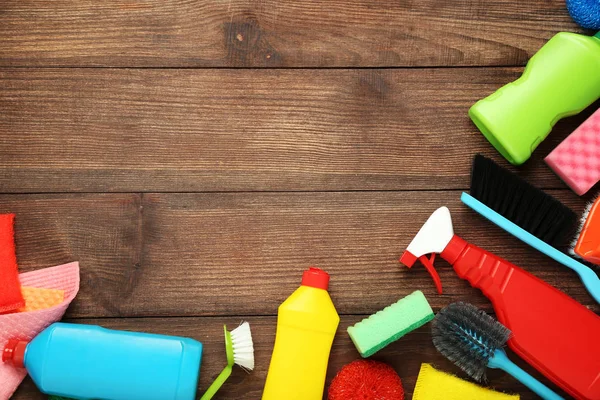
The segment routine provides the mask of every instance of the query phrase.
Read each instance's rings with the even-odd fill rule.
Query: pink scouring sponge
[[[573,191],[579,195],[583,195],[593,187],[600,179],[600,108],[571,134],[545,158],[546,162],[554,171]]]

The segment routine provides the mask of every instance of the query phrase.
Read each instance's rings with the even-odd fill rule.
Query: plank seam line
[[[524,64],[501,64],[497,65],[450,65],[428,66],[339,66],[317,67],[304,66],[294,67],[229,67],[225,66],[221,67],[199,66],[122,66],[92,65],[58,65],[54,66],[50,65],[1,65],[0,70],[17,69],[102,69],[125,70],[223,70],[386,70],[417,70],[421,69],[425,70],[432,69],[461,69],[524,68]]]
[[[372,190],[366,189],[328,190],[270,190],[212,191],[134,191],[130,192],[126,191],[80,191],[66,192],[62,191],[34,192],[0,192],[0,195],[8,196],[39,195],[67,195],[110,194],[138,194],[142,195],[147,194],[275,194],[330,193],[375,193],[398,192],[458,192],[469,191],[471,188],[430,188],[426,189],[376,189]],[[570,189],[565,187],[539,187],[544,191],[570,191]]]
[[[200,319],[198,318],[207,319],[215,319],[224,318],[231,319],[238,318],[242,319],[247,318],[276,318],[278,314],[269,314],[225,315],[227,314],[219,315],[212,315],[182,315],[154,316],[150,315],[146,316],[80,316],[75,317],[67,316],[63,319],[67,321],[86,320],[119,320],[126,319],[137,320],[146,319],[150,320],[171,319]],[[339,313],[339,317],[360,317],[365,318],[375,313],[374,311],[372,314],[361,313],[357,314],[347,313]],[[486,311],[487,314],[494,315],[493,311]]]

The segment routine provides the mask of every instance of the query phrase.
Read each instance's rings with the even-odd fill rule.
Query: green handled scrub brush
[[[243,322],[239,327],[230,332],[226,331],[228,327],[224,326],[226,351],[228,364],[219,375],[201,398],[201,400],[210,400],[217,392],[229,377],[235,364],[247,370],[254,370],[254,350],[250,327],[248,322]]]

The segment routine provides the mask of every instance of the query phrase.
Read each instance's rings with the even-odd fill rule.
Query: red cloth
[[[0,214],[0,313],[6,313],[11,311],[15,311],[24,306],[25,302],[21,292],[21,287],[19,279],[14,240],[14,214]]]

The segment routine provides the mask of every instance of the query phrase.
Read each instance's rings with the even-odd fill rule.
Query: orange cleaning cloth
[[[26,306],[22,294],[19,279],[14,240],[14,214],[0,214],[0,314],[18,310],[20,308]]]
[[[47,309],[61,304],[64,300],[65,294],[64,290],[39,288],[22,286],[21,291],[25,301],[25,306],[19,309],[18,312],[27,312]]]

